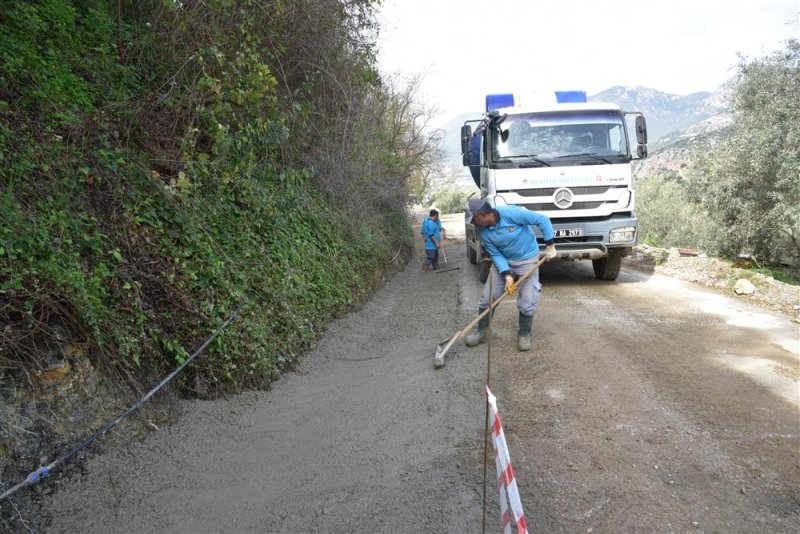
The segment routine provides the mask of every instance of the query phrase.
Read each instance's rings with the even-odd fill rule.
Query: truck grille
[[[596,195],[603,194],[611,189],[615,189],[619,188],[624,189],[628,186],[623,185],[619,186],[604,186],[593,186],[567,187],[572,191],[573,195]],[[509,191],[525,197],[540,196],[552,196],[558,188],[544,188],[540,189],[529,189],[515,190]]]
[[[591,202],[575,202],[566,210],[562,210],[553,203],[545,203],[523,204],[524,207],[533,211],[565,211],[574,210],[595,209],[601,206],[605,202],[601,201],[593,201]]]

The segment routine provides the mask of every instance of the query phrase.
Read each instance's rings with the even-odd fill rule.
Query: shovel
[[[507,290],[500,297],[492,303],[492,305],[481,313],[471,322],[465,327],[440,343],[437,347],[434,360],[434,366],[438,368],[445,365],[445,356],[454,343],[473,328],[481,319],[489,313],[505,299],[509,294]],[[525,280],[545,262],[547,258],[542,258],[536,263],[521,277],[517,280],[516,284],[519,285]]]

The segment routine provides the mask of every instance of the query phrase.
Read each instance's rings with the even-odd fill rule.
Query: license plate
[[[582,228],[572,228],[568,229],[555,229],[555,237],[579,237],[583,235]]]

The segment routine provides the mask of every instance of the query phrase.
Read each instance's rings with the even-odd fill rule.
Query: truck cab
[[[548,216],[553,223],[558,260],[591,259],[596,277],[601,280],[615,280],[619,274],[622,258],[630,253],[637,240],[638,221],[636,217],[631,165],[633,160],[647,156],[647,134],[644,116],[638,112],[624,112],[615,104],[588,103],[584,91],[556,92],[553,103],[533,106],[515,106],[513,94],[487,95],[485,117],[465,122],[461,130],[462,163],[468,167],[482,197],[494,205],[519,205]],[[466,208],[465,218],[468,258],[473,264],[482,259],[481,279],[485,282],[490,265],[482,251],[476,228],[470,222],[472,214]],[[634,121],[636,148],[633,154],[628,133],[628,117]],[[541,250],[545,246],[539,234]]]

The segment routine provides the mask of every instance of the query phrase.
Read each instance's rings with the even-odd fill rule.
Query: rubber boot
[[[532,338],[531,334],[533,315],[529,316],[519,312],[518,350],[521,351],[527,351],[532,349]]]
[[[487,314],[479,320],[477,330],[466,336],[465,343],[468,347],[473,347],[484,342],[487,336],[489,324],[489,314]],[[479,314],[486,310],[479,309]]]

